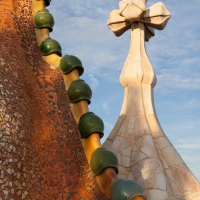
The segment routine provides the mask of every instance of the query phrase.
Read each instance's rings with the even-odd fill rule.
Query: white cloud
[[[176,147],[177,149],[185,151],[186,149],[186,151],[189,150],[200,150],[200,144],[199,146],[200,142],[200,137],[198,138],[194,139],[196,140],[190,138],[188,139],[181,139],[177,141]]]
[[[177,141],[181,141],[184,140],[186,141],[191,139],[191,141],[199,141],[200,137],[200,119],[191,119],[185,118],[185,120],[183,119],[178,119],[172,123],[168,124],[170,123],[165,122],[164,127],[163,125],[166,134],[172,141],[175,144],[177,144]],[[175,116],[175,118],[178,118],[178,116]],[[180,118],[182,117],[181,115]]]
[[[92,90],[95,90],[99,84],[99,82],[97,78],[95,78],[93,74],[89,74],[89,80],[88,80],[90,84],[89,84]]]
[[[107,112],[109,108],[108,104],[106,103],[108,102],[103,102],[102,106],[104,111]]]
[[[191,77],[187,77],[174,74],[168,73],[165,73],[157,75],[158,81],[158,86],[156,87],[161,88],[166,87],[180,89],[198,90],[200,90],[200,78],[195,76],[197,75],[195,73],[195,75]]]

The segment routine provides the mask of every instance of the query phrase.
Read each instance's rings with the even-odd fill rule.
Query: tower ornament
[[[147,0],[125,0],[119,2],[119,10],[114,10],[110,13],[107,25],[113,31],[116,36],[120,36],[129,29],[131,29],[131,37],[130,50],[126,61],[120,76],[120,82],[124,88],[129,85],[137,83],[143,83],[152,85],[154,87],[156,83],[156,77],[153,69],[146,53],[144,41],[149,41],[150,38],[155,35],[154,32],[154,28],[160,30],[165,28],[170,17],[170,12],[166,8],[163,3],[159,2],[150,7],[146,9],[145,5]]]
[[[145,41],[148,41],[154,34],[154,29],[161,30],[165,28],[170,17],[170,13],[166,8],[163,3],[159,2],[146,9],[146,0],[124,0],[119,2],[119,10],[114,10],[110,13],[107,25],[113,31],[116,36],[120,36],[125,32],[130,29],[131,34],[130,49],[120,76],[120,83],[125,89],[123,102],[120,115],[113,129],[103,145],[106,148],[112,151],[117,155],[119,162],[119,177],[136,181],[144,189],[144,193],[148,200],[164,200],[173,199],[196,200],[200,200],[200,185],[198,181],[184,162],[163,131],[156,114],[153,97],[153,89],[156,84],[156,76],[145,49]]]
[[[145,6],[145,0],[142,1],[139,4],[138,1],[130,0],[119,1],[119,10],[113,10],[110,14],[108,21],[108,27],[113,31],[116,36],[120,36],[126,31],[131,28],[131,24],[135,22],[139,22],[144,23],[145,29],[145,40],[148,41],[153,35],[154,37],[154,28],[159,30],[163,30],[165,28],[170,17],[170,13],[162,2],[159,2],[150,7],[146,9]]]

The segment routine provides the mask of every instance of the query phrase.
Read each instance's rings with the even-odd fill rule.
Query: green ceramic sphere
[[[54,23],[54,19],[52,15],[51,15],[47,9],[43,9],[39,11],[38,11],[34,17],[34,27],[37,28],[48,28],[50,32],[53,30]]]
[[[107,148],[99,147],[101,148],[97,148],[93,153],[91,157],[90,166],[94,176],[97,176],[101,174],[105,169],[110,168],[114,168],[117,174],[118,174],[118,165],[119,165],[117,157],[114,153],[106,149]]]
[[[45,0],[46,7],[47,6],[49,6],[51,1],[52,0]]]
[[[60,56],[62,56],[62,52],[61,54],[62,49],[60,45],[57,41],[50,38],[46,38],[42,43],[41,42],[40,49],[43,55],[46,56],[54,53]]]
[[[79,75],[80,77],[83,74],[84,70],[84,69],[80,60],[80,59],[75,56],[71,55],[65,55],[65,57],[64,55],[60,61],[59,68],[64,72],[62,73],[67,74],[69,73],[75,69],[78,69]]]
[[[145,200],[146,200],[146,198],[143,194],[143,191],[141,187],[135,182],[131,180],[119,179],[121,178],[117,179],[113,182],[110,189],[111,195],[111,199],[114,200],[131,200],[137,197],[141,197]]]
[[[81,138],[86,138],[90,136],[91,134],[95,133],[99,133],[101,139],[103,137],[104,133],[104,124],[100,117],[99,117],[92,112],[88,112],[84,114],[83,114],[80,119],[79,121],[78,128],[81,135]]]
[[[89,104],[91,103],[92,91],[88,84],[83,80],[81,79],[79,79],[71,83],[68,89],[67,94],[68,92],[69,102],[71,103],[75,103],[82,100],[86,100],[88,103]]]
[[[45,2],[45,6],[49,6],[51,2],[51,0],[36,0],[39,1],[44,1]]]

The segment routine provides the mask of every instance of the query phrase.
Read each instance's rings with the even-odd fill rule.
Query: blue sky
[[[168,23],[167,27],[162,31],[155,30],[155,35],[146,45],[147,53],[154,68],[158,81],[154,91],[155,105],[159,120],[164,131],[170,140],[174,145],[186,163],[200,181],[200,20],[200,11],[200,0],[183,0],[179,1],[169,0],[162,1],[171,13],[172,16]],[[92,103],[89,105],[89,109],[103,119],[105,126],[105,135],[101,142],[103,142],[112,129],[118,118],[120,112],[123,99],[123,89],[118,80],[128,52],[129,50],[130,32],[128,31],[120,37],[116,37],[106,25],[110,11],[114,9],[118,9],[118,1],[114,0],[103,0],[99,1],[89,0],[52,0],[51,4],[47,9],[53,14],[55,21],[54,31],[49,35],[61,44],[63,55],[67,54],[74,55],[80,58],[85,68],[85,73],[81,76],[91,87],[93,91]],[[154,0],[149,0],[146,7],[148,7],[158,2]]]

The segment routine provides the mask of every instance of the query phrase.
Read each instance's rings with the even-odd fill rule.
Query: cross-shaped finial
[[[124,0],[119,2],[119,10],[115,10],[111,11],[108,22],[108,27],[113,31],[116,36],[120,36],[127,30],[131,28],[131,24],[135,22],[140,22],[144,23],[145,27],[145,40],[148,41],[153,35],[154,37],[154,30],[153,28],[160,30],[164,29],[170,17],[170,13],[166,8],[163,3],[159,2],[150,7],[146,9],[146,0]]]
[[[156,77],[153,69],[147,55],[145,50],[144,39],[147,41],[154,35],[154,28],[160,30],[164,29],[170,17],[170,12],[166,8],[163,3],[159,2],[150,7],[146,9],[146,0],[123,0],[119,2],[119,10],[115,10],[111,11],[108,22],[108,27],[113,31],[116,36],[120,36],[129,29],[131,29],[131,39],[130,50],[121,74],[120,77],[120,82],[123,87],[138,83],[149,84],[154,87],[156,83]]]

